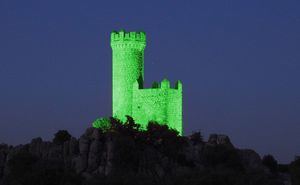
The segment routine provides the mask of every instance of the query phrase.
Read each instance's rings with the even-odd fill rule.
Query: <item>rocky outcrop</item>
[[[215,146],[218,145],[224,145],[230,147],[234,148],[233,147],[233,146],[231,142],[229,137],[227,135],[215,134],[211,134],[209,137],[207,144]]]
[[[0,178],[4,176],[4,172],[7,162],[7,156],[9,152],[9,148],[8,145],[4,144],[0,144]]]
[[[254,150],[246,149],[238,149],[238,154],[242,163],[246,170],[250,171],[253,170],[266,170],[266,169],[262,164],[261,158],[260,157]]]
[[[6,176],[9,172],[8,161],[17,153],[21,151],[27,152],[42,160],[53,161],[58,161],[64,165],[64,169],[71,169],[86,179],[90,179],[98,175],[107,176],[120,173],[124,173],[137,174],[145,176],[150,176],[154,178],[160,178],[167,175],[173,175],[194,172],[196,168],[198,170],[204,169],[211,165],[207,158],[207,147],[212,148],[220,146],[224,146],[227,151],[233,151],[237,152],[238,160],[246,171],[257,170],[263,171],[265,168],[262,164],[260,156],[254,150],[243,150],[235,149],[228,136],[224,135],[211,134],[207,142],[194,142],[189,137],[167,136],[172,139],[162,137],[136,136],[128,135],[113,131],[104,133],[100,129],[90,128],[78,139],[73,137],[69,140],[60,145],[37,138],[33,139],[30,144],[11,147],[4,145],[0,145],[0,179]]]

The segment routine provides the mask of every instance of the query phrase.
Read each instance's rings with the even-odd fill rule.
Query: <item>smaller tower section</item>
[[[142,128],[146,128],[149,121],[155,121],[161,124],[167,124],[169,127],[178,131],[181,136],[183,134],[182,121],[182,83],[179,81],[176,82],[175,86],[171,86],[170,81],[165,79],[160,82],[160,84],[155,81],[151,88],[139,88],[139,83],[136,81],[133,85],[133,101],[132,114],[135,121],[140,124]]]
[[[111,33],[111,41],[110,43],[112,50],[112,102],[113,116],[123,121],[125,120],[125,115],[132,116],[132,94],[133,89],[132,89],[134,82],[138,81],[138,86],[142,89],[144,80],[144,50],[146,46],[146,36],[144,32],[126,32],[123,30]]]

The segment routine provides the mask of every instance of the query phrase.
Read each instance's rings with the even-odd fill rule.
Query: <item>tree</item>
[[[203,143],[203,137],[200,131],[196,132],[194,132],[190,137],[190,139],[193,143],[194,145],[199,143]]]
[[[290,165],[291,180],[293,185],[299,185],[300,183],[300,158],[296,158]]]
[[[54,140],[53,138],[53,143],[60,145],[61,145],[65,142],[71,139],[71,136],[68,131],[64,130],[59,130],[55,135]]]
[[[265,155],[262,160],[263,165],[264,165],[269,169],[271,173],[276,174],[278,173],[278,164],[274,157],[273,156],[269,154],[270,155]]]

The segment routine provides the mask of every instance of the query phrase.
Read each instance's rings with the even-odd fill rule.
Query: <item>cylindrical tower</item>
[[[132,90],[134,82],[137,81],[139,82],[139,86],[142,87],[144,79],[144,51],[146,44],[146,36],[144,32],[126,32],[122,30],[118,32],[112,32],[111,35],[112,61],[112,106],[113,116],[123,121],[124,121],[126,115],[132,116]]]

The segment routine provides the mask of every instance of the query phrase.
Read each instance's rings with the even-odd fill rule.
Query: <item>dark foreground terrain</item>
[[[291,179],[295,185],[299,184],[300,160],[296,160],[289,165],[278,165],[275,159],[270,154],[262,159],[255,151],[247,149],[238,149],[233,146],[227,136],[212,134],[207,141],[203,141],[199,131],[188,137],[182,137],[175,131],[154,123],[149,123],[147,131],[140,130],[130,117],[126,123],[122,124],[117,120],[111,118],[109,127],[102,128],[88,128],[84,134],[78,139],[70,136],[67,131],[60,131],[56,133],[52,142],[44,141],[40,138],[35,138],[29,144],[12,147],[4,144],[0,145],[0,185],[103,185],[107,184],[149,185],[159,184],[166,185],[276,185],[290,184]]]

